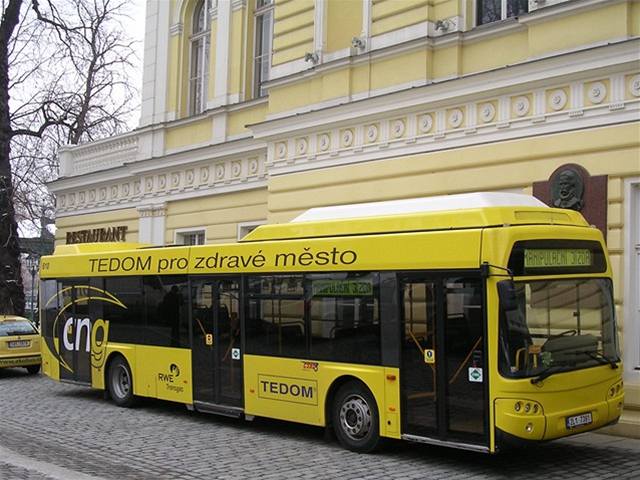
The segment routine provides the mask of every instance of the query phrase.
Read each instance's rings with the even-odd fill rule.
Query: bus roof
[[[482,192],[465,194],[326,207],[310,209],[286,224],[264,225],[257,228],[239,241],[246,242],[381,233],[478,228],[512,225],[541,224],[588,226],[581,214],[571,210],[550,208],[534,197],[527,195],[496,192]]]
[[[493,207],[526,206],[548,208],[544,203],[532,196],[521,194],[494,192],[479,192],[473,193],[396,200],[312,208],[292,220],[292,223],[353,218],[364,218],[382,216],[437,212]]]

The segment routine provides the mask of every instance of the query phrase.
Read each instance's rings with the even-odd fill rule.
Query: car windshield
[[[543,378],[552,373],[589,367],[601,364],[608,364],[614,367],[619,358],[617,347],[611,281],[602,279],[570,279],[570,280],[503,282],[498,283],[500,299],[500,372],[506,377],[534,377]]]
[[[23,320],[18,319],[12,320],[0,321],[0,336],[10,336],[19,335],[34,334],[38,332],[33,325],[27,319]]]

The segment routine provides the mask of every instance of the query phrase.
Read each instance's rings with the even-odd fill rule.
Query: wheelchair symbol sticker
[[[240,358],[240,349],[238,348],[233,348],[231,354],[233,360],[239,360]]]

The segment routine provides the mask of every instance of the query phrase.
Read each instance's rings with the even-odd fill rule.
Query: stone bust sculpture
[[[570,209],[578,211],[582,210],[583,206],[583,199],[584,185],[582,179],[578,173],[571,169],[565,169],[559,173],[553,181],[551,186],[552,194],[552,203],[554,207]]]

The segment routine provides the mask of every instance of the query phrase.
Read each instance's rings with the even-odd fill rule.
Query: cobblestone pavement
[[[509,478],[525,479],[568,478],[597,478],[640,479],[640,441],[595,434],[585,434],[559,441],[495,456],[403,442],[393,442],[376,454],[360,455],[341,449],[336,442],[325,442],[323,429],[261,419],[252,422],[190,412],[182,406],[158,401],[145,401],[135,409],[119,408],[104,399],[101,392],[52,381],[41,375],[29,376],[20,369],[0,370],[0,479],[68,480],[101,479],[198,479],[202,478],[237,479],[465,479]]]

